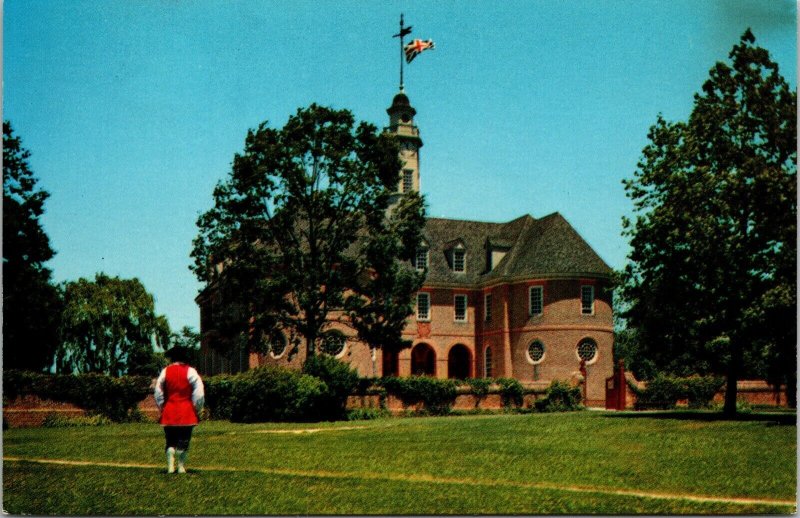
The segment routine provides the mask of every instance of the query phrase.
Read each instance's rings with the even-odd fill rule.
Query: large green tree
[[[62,323],[62,342],[56,354],[56,367],[58,372],[71,373],[103,373],[115,376],[127,374],[156,374],[159,362],[154,353],[154,347],[166,345],[170,335],[168,322],[164,316],[156,314],[153,297],[137,279],[123,279],[98,273],[93,281],[83,278],[65,284],[64,291],[65,306]]]
[[[208,287],[215,300],[213,318],[218,335],[217,348],[239,344],[266,345],[278,330],[288,334],[295,353],[303,343],[309,356],[325,343],[332,323],[348,325],[370,346],[398,349],[408,345],[401,335],[402,327],[412,311],[412,295],[421,285],[424,276],[409,266],[420,240],[424,221],[424,200],[416,193],[405,193],[389,211],[391,195],[397,188],[401,167],[396,140],[366,122],[356,123],[351,112],[312,105],[293,114],[282,129],[269,128],[266,122],[248,132],[243,153],[235,155],[230,176],[215,187],[215,206],[198,219],[199,233],[193,244],[194,272]]]
[[[51,270],[43,265],[55,255],[39,218],[44,214],[44,204],[49,195],[46,191],[37,188],[37,181],[29,167],[30,152],[22,147],[20,138],[15,136],[10,123],[4,120],[3,127],[3,356],[4,367],[35,370],[43,370],[52,364],[53,354],[58,343],[58,329],[61,304],[59,290],[51,283]]]
[[[768,375],[772,381],[789,384],[788,393],[794,395],[796,338],[796,300],[796,92],[791,90],[766,50],[755,45],[754,35],[748,29],[729,54],[730,63],[717,62],[695,100],[692,112],[687,122],[669,122],[659,117],[648,133],[648,142],[633,179],[624,182],[627,195],[633,200],[636,217],[623,222],[625,234],[631,238],[630,262],[625,271],[623,293],[629,308],[624,316],[635,330],[640,352],[660,369],[682,374],[711,372],[727,375],[725,413],[736,413],[736,382],[746,375]]]

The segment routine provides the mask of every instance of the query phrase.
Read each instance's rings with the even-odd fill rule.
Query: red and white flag
[[[410,63],[417,55],[426,50],[434,49],[434,42],[431,40],[424,40],[416,39],[405,45],[404,50],[407,63]]]

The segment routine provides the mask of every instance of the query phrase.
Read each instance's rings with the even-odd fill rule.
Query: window
[[[460,248],[455,248],[452,253],[453,260],[452,267],[454,272],[459,273],[465,273],[465,250]]]
[[[589,363],[596,358],[597,352],[597,346],[595,342],[591,339],[585,339],[580,342],[577,348],[577,352],[579,359],[583,360],[587,363]]]
[[[430,320],[430,293],[417,293],[417,320],[424,321]]]
[[[455,322],[467,322],[467,295],[455,295],[454,298]]]
[[[545,352],[545,348],[542,342],[538,340],[535,340],[529,345],[527,353],[528,361],[533,364],[537,364],[541,362],[544,356]]]
[[[487,322],[491,321],[492,315],[491,311],[492,309],[492,294],[488,293],[484,295],[484,317]]]
[[[590,315],[594,314],[594,286],[581,286],[581,308],[582,314],[586,315]]]
[[[344,352],[346,342],[346,338],[341,332],[335,331],[331,331],[325,334],[321,347],[322,352],[335,357],[340,357]]]
[[[492,368],[492,351],[490,346],[485,349],[484,360],[484,377],[491,378],[493,373]]]
[[[428,261],[429,253],[427,248],[419,248],[416,253],[415,262],[415,266],[417,270],[422,271],[428,268]]]
[[[270,354],[273,358],[277,358],[281,357],[284,353],[287,347],[287,343],[286,339],[283,334],[279,332],[275,332],[268,340],[268,346]]]
[[[410,193],[413,189],[413,170],[403,170],[402,189],[402,193]]]
[[[529,314],[532,316],[541,315],[543,312],[543,286],[531,286],[529,289]]]

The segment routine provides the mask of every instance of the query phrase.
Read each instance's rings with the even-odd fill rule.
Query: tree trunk
[[[737,386],[741,361],[741,350],[735,339],[732,339],[730,344],[731,350],[731,357],[729,362],[723,413],[726,417],[735,417],[737,412]]]

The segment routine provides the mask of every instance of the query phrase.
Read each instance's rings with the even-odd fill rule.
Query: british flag
[[[417,55],[426,50],[434,49],[434,42],[431,40],[425,40],[415,39],[405,46],[404,49],[407,64],[410,63]]]

